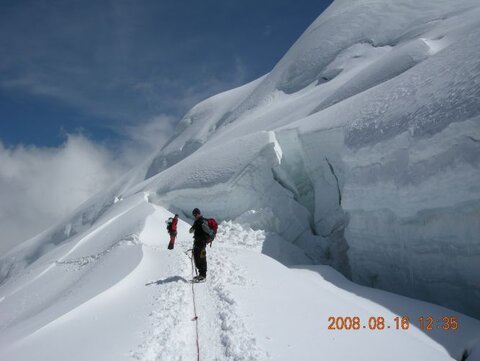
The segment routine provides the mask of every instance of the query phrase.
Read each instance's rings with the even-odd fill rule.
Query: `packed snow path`
[[[118,227],[114,224],[132,221],[132,214],[142,214],[149,209],[143,229],[95,256],[70,259],[62,257],[20,288],[39,282],[45,285],[55,277],[55,270],[74,274],[87,264],[97,264],[90,272],[98,279],[113,277],[113,285],[95,293],[90,282],[78,282],[74,290],[83,297],[77,304],[65,302],[71,292],[33,315],[19,317],[0,332],[0,359],[8,361],[35,360],[163,360],[232,360],[402,360],[410,359],[433,360],[459,360],[466,349],[472,348],[480,336],[480,322],[441,307],[381,291],[354,285],[329,267],[317,266],[289,268],[261,253],[264,236],[261,231],[254,231],[230,222],[223,222],[213,247],[207,249],[209,271],[206,283],[194,285],[198,318],[199,352],[197,356],[196,337],[191,285],[188,281],[192,278],[191,261],[183,252],[193,245],[187,222],[180,221],[175,249],[168,252],[165,220],[172,215],[164,209],[146,202],[145,197],[139,197],[127,205],[118,205],[119,211],[82,238],[72,249],[76,249],[88,242],[104,243],[100,230],[115,233]],[[412,325],[408,330],[394,330],[394,317],[408,315],[412,320],[421,315],[439,317],[456,314],[461,329],[454,331],[435,330],[425,334]],[[328,330],[328,317],[360,317],[364,325],[370,317],[383,317],[391,328],[382,330]],[[135,263],[133,269],[117,281],[117,275]],[[0,295],[7,298],[16,296],[21,291]],[[29,303],[23,299],[16,302]]]
[[[158,264],[158,278],[150,279],[145,285],[155,289],[154,294],[156,309],[150,313],[150,328],[144,331],[144,341],[134,353],[134,357],[140,360],[197,360],[196,337],[191,282],[192,276],[191,260],[185,252],[192,247],[192,238],[188,231],[189,225],[183,222],[179,222],[178,230],[179,236],[173,251],[168,251],[165,243],[157,248],[159,241],[159,231],[164,229],[165,220],[172,215],[155,206],[156,211],[147,221],[144,231],[139,235],[142,242],[160,256]],[[200,360],[251,360],[264,359],[255,345],[255,340],[247,330],[236,310],[236,302],[225,286],[225,282],[231,286],[246,285],[246,281],[237,265],[231,261],[226,252],[220,255],[211,248],[207,248],[211,271],[207,283],[194,285],[198,317],[200,354]]]

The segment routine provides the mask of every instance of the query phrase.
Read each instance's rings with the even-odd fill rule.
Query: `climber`
[[[193,282],[202,282],[206,280],[207,265],[206,252],[206,245],[213,239],[215,235],[213,230],[209,227],[207,219],[204,218],[198,208],[192,210],[192,215],[195,221],[189,231],[189,232],[193,234],[194,241],[192,250],[195,266],[198,270],[198,276],[194,277]]]
[[[174,244],[176,239],[177,233],[178,214],[175,214],[175,216],[167,221],[167,229],[170,236],[170,240],[168,245],[168,249],[171,250],[174,248]]]

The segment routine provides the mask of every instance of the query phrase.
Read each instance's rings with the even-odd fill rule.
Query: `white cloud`
[[[135,126],[125,126],[124,131],[130,139],[143,145],[152,151],[157,150],[168,140],[173,133],[174,128],[174,124],[176,120],[174,117],[167,115],[159,115],[142,124]]]
[[[19,146],[12,149],[6,148],[0,141],[0,230],[0,255],[4,253],[18,243],[35,235],[75,208],[92,195],[101,190],[122,174],[124,170],[106,148],[94,144],[82,135],[68,135],[64,144],[57,148],[43,148]]]
[[[148,156],[155,152],[159,151],[161,148],[169,139],[173,134],[176,122],[176,118],[168,115],[159,115],[145,122],[135,126],[128,125],[121,128],[119,132],[124,135],[127,139],[121,146],[119,158],[126,167],[132,167],[141,162]]]
[[[96,144],[81,134],[67,135],[64,144],[57,148],[44,148],[20,145],[13,148],[6,148],[0,140],[0,256],[17,244],[39,233],[73,210],[92,195],[102,190],[128,170],[143,161],[153,152],[158,151],[173,133],[175,119],[166,115],[160,115],[136,126],[124,126],[121,130],[125,138],[124,142],[115,146],[115,151],[104,145]]]

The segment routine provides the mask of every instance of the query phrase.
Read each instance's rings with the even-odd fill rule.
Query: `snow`
[[[426,360],[457,360],[471,342],[480,337],[480,321],[438,306],[353,284],[328,266],[304,266],[300,268],[289,268],[262,253],[265,237],[262,233],[233,222],[223,222],[213,246],[207,249],[209,266],[208,281],[194,286],[198,320],[201,359],[238,360],[314,360],[321,356],[332,359],[382,359],[401,360],[421,357]],[[193,300],[190,280],[192,276],[191,261],[184,252],[191,244],[187,222],[179,221],[179,236],[173,251],[168,251],[164,220],[173,215],[167,210],[149,203],[144,195],[128,206],[129,212],[114,212],[100,225],[122,241],[93,257],[87,243],[108,245],[99,229],[94,229],[69,250],[64,248],[56,254],[58,261],[47,264],[45,259],[40,259],[31,266],[36,273],[36,263],[45,268],[42,274],[28,283],[7,281],[2,287],[2,309],[17,310],[15,314],[1,313],[8,321],[3,320],[0,336],[0,359],[18,361],[36,359],[61,360],[67,358],[73,360],[188,360],[196,358]],[[412,321],[419,315],[445,316],[455,314],[462,329],[455,331],[434,331],[423,333],[412,325],[409,330],[386,329],[382,331],[361,330],[355,331],[327,330],[329,316],[384,317],[393,328],[395,316],[409,315]],[[64,292],[33,312],[28,307],[36,303],[33,297],[26,298],[22,293],[28,289],[30,294],[41,298],[53,292],[44,288],[59,282],[64,285]],[[149,214],[144,225],[128,238],[122,237],[120,224],[142,220],[147,209]],[[75,287],[69,288],[67,280],[76,279]],[[43,287],[32,293],[31,283]]]
[[[188,233],[190,211],[196,206],[222,223],[214,246],[207,249],[209,266],[207,283],[194,285],[202,359],[214,360],[371,359],[480,360],[480,222],[480,65],[480,6],[477,1],[336,0],[303,34],[270,73],[250,83],[201,102],[183,117],[173,136],[161,150],[47,230],[0,258],[0,360],[48,359],[139,360],[190,360],[196,358],[191,261],[183,252],[192,246]],[[327,330],[329,317],[384,317],[391,329]],[[459,330],[419,330],[418,317],[458,317]],[[164,221],[174,213],[180,214],[179,235],[175,251],[168,251]],[[408,330],[395,330],[393,319],[407,315],[413,323]]]
[[[271,210],[273,214],[266,229],[301,247],[313,262],[330,264],[357,282],[438,303],[479,316],[479,269],[478,226],[480,170],[478,143],[478,120],[480,37],[479,29],[480,9],[475,1],[426,1],[419,4],[405,0],[380,2],[358,1],[347,6],[337,3],[315,21],[269,74],[248,86],[249,96],[239,89],[238,104],[224,113],[224,118],[215,131],[202,140],[203,145],[190,156],[155,176],[135,190],[156,192],[158,202],[186,213],[197,204],[204,204],[207,211],[227,220],[234,219],[251,210]],[[208,180],[201,192],[183,182],[197,176],[199,157],[204,159],[201,178]],[[240,149],[237,173],[224,171],[231,169],[219,157],[231,158],[230,153]],[[187,127],[171,142],[188,137],[196,139],[196,128]],[[433,262],[446,264],[426,276],[425,267]],[[243,148],[237,144],[246,139],[250,139]],[[169,148],[160,153],[168,158]]]

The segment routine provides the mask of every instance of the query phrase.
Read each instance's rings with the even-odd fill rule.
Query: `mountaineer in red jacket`
[[[176,239],[177,233],[178,214],[175,214],[175,216],[167,221],[167,229],[170,236],[170,241],[168,245],[168,249],[170,250],[174,248],[174,244]]]

